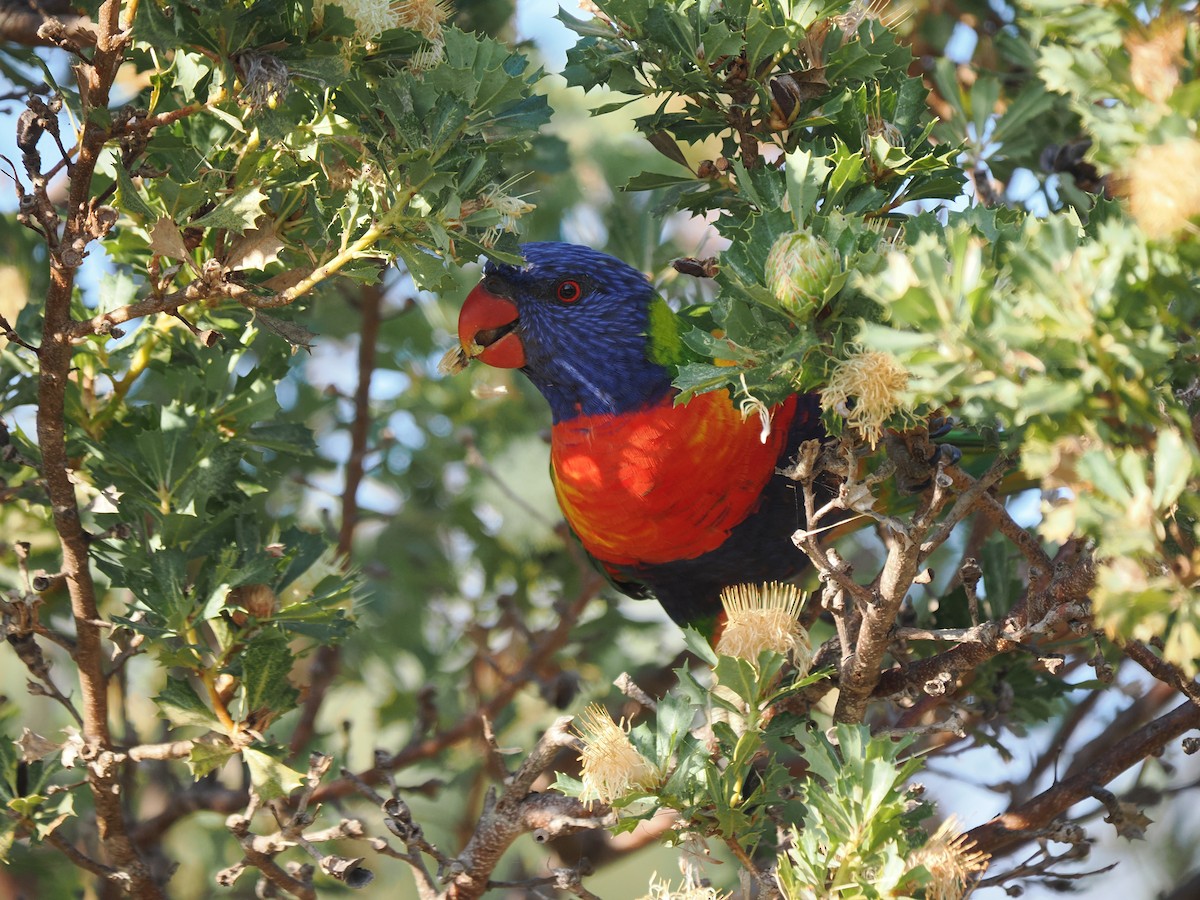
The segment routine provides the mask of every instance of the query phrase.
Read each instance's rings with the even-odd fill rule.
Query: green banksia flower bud
[[[807,232],[796,232],[782,235],[776,240],[767,257],[765,269],[766,284],[780,303],[785,312],[798,319],[807,319],[823,305],[825,288],[842,269],[838,252],[821,238]]]

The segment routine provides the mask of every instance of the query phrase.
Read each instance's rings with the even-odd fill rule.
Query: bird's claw
[[[939,444],[936,448],[933,456],[930,463],[935,466],[943,462],[947,466],[956,464],[962,459],[963,451],[955,445],[949,444]]]

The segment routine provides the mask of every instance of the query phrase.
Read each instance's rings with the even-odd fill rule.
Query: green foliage
[[[698,143],[716,158],[699,162],[690,178],[681,174],[665,191],[669,206],[698,213],[717,213],[716,226],[733,244],[722,257],[713,316],[728,346],[710,355],[739,362],[736,368],[693,363],[676,380],[684,395],[745,383],[749,393],[771,403],[797,385],[816,386],[828,372],[829,359],[822,347],[837,348],[852,335],[864,307],[858,292],[842,291],[846,278],[830,280],[816,322],[807,309],[783,306],[766,281],[766,254],[781,235],[804,229],[828,241],[841,254],[845,272],[875,266],[881,237],[871,222],[888,220],[902,204],[922,199],[955,197],[963,183],[954,147],[929,143],[932,122],[923,116],[925,88],[905,71],[910,55],[880,22],[844,11],[844,4],[785,4],[775,1],[762,4],[644,3],[599,4],[609,21],[580,22],[563,13],[564,21],[583,36],[569,57],[567,80],[585,87],[602,82],[616,92],[662,98],[658,111],[635,122],[659,152],[691,169],[681,146]],[[627,184],[627,190],[666,184],[660,176],[642,175]],[[599,113],[619,107],[628,100],[600,108]]]
[[[288,356],[283,344],[246,329],[237,351],[199,355],[176,331],[163,334],[147,324],[136,335],[151,358],[127,409],[110,423],[111,406],[75,422],[88,461],[86,486],[97,499],[90,516],[106,538],[95,545],[95,563],[114,589],[127,589],[133,602],[113,620],[130,633],[151,641],[159,664],[176,672],[155,699],[164,717],[175,727],[197,726],[223,734],[227,753],[241,749],[244,728],[260,729],[295,706],[296,693],[287,680],[299,652],[342,639],[349,629],[348,607],[355,581],[330,564],[326,542],[318,534],[293,527],[281,532],[266,513],[264,483],[288,471],[297,456],[312,452],[311,435],[299,422],[288,423],[264,375],[273,370],[282,376]],[[217,698],[214,686],[221,678],[237,678],[237,704]],[[252,351],[260,378],[237,375]],[[202,698],[182,675],[209,689]],[[262,765],[250,769],[254,778],[268,770]],[[247,604],[252,591],[259,593],[258,603]]]
[[[21,752],[28,739],[37,737],[26,730],[21,743],[9,740],[0,742],[0,800],[4,804],[7,814],[0,819],[0,860],[7,861],[14,842],[20,838],[43,839],[75,814],[75,794],[53,787],[52,778],[63,769],[56,755],[39,752],[30,742],[28,754]]]
[[[658,701],[652,722],[638,724],[629,731],[629,740],[653,770],[663,774],[658,787],[601,798],[624,812],[619,830],[628,830],[668,808],[679,813],[684,832],[737,844],[746,854],[754,854],[760,845],[773,846],[779,815],[798,809],[789,796],[787,758],[795,754],[784,745],[796,723],[792,716],[772,716],[772,706],[787,696],[828,676],[825,671],[797,677],[795,671],[781,684],[786,662],[784,655],[765,650],[756,664],[737,657],[717,655],[698,632],[687,631],[688,644],[709,667],[699,674],[686,667],[675,670],[679,686]],[[582,781],[559,772],[556,789],[573,796],[584,795],[589,773],[585,768]],[[585,743],[596,738],[584,732]]]
[[[474,733],[482,708],[504,744],[528,741],[550,714],[635,664],[660,664],[672,636],[607,598],[589,603],[589,576],[565,550],[545,467],[545,411],[526,383],[495,371],[442,380],[433,371],[481,252],[512,260],[519,228],[530,239],[607,232],[607,249],[656,274],[666,300],[701,300],[687,317],[653,310],[657,359],[676,368],[680,399],[721,388],[752,404],[820,388],[852,352],[885,351],[908,375],[893,426],[945,411],[1019,458],[1023,482],[1044,490],[1026,537],[1051,553],[1074,538],[1098,556],[1093,619],[1116,642],[1142,640],[1192,675],[1200,658],[1200,454],[1197,450],[1200,285],[1197,25],[1170,5],[1022,0],[1002,22],[990,4],[965,0],[980,42],[968,66],[943,55],[959,12],[920,9],[912,22],[887,21],[846,0],[600,0],[600,18],[558,17],[578,35],[564,74],[569,85],[603,94],[588,124],[583,101],[500,40],[467,31],[509,9],[475,2],[435,29],[371,31],[336,3],[138,2],[128,59],[141,74],[123,107],[87,110],[65,67],[11,46],[0,55],[0,72],[22,92],[47,84],[63,98],[62,141],[86,118],[109,128],[88,199],[117,215],[88,250],[105,271],[80,276],[69,314],[78,326],[65,388],[66,453],[97,586],[116,744],[192,741],[185,758],[126,770],[129,816],[196,781],[280,801],[304,783],[296,761],[311,744],[369,769],[373,747],[409,751],[433,735]],[[695,632],[684,638],[696,661],[626,738],[660,779],[611,800],[623,831],[670,809],[682,823],[669,840],[695,835],[751,861],[774,858],[787,896],[930,896],[911,745],[832,722],[827,709],[782,712],[831,673],[796,678],[778,653],[751,660],[719,655]],[[28,609],[61,647],[30,631],[54,658],[53,678],[69,696],[74,616],[57,582],[36,597],[28,576],[64,567],[34,420],[41,364],[32,351],[42,340],[50,267],[44,238],[9,215],[0,227],[7,262],[0,311],[13,330],[0,345],[2,585],[10,646]],[[93,815],[67,714],[41,696],[29,716],[5,716],[0,744],[0,850],[48,896],[76,890],[35,848],[58,829],[85,848]],[[1100,682],[1062,678],[1034,665],[1023,649],[972,668],[951,698],[976,743],[1010,755],[1004,731],[1035,734]],[[982,615],[1001,623],[1030,596],[1032,575],[1007,538],[953,539],[900,624],[940,630],[975,626],[952,555],[968,546],[979,557]],[[440,841],[471,831],[482,755],[451,750],[404,774],[448,783],[427,814]],[[681,278],[666,264],[697,245],[657,221],[678,211],[710,217],[725,242],[713,280]],[[311,736],[292,741],[314,651],[351,641]],[[814,259],[799,302],[770,277],[770,248],[797,232]],[[205,897],[223,845],[171,885]],[[882,667],[920,663],[944,651],[912,640]],[[177,825],[194,856],[205,821]],[[586,779],[559,773],[558,790],[582,796]],[[825,424],[841,434],[848,409],[831,404]],[[578,603],[570,635],[552,635],[566,608]],[[1085,642],[1064,632],[1056,649],[1075,654]],[[357,491],[344,496],[346,472],[362,463]],[[19,737],[27,717],[52,739]],[[873,561],[866,545],[855,550],[859,574]]]
[[[872,898],[904,898],[928,877],[914,853],[929,840],[918,824],[933,811],[907,783],[920,768],[920,759],[907,753],[914,739],[872,738],[866,727],[837,725],[824,738],[813,724],[771,708],[785,697],[829,676],[824,671],[797,678],[781,654],[765,650],[757,662],[715,653],[699,633],[689,632],[688,645],[706,665],[701,670],[678,669],[678,686],[657,702],[652,721],[636,725],[627,733],[629,742],[660,776],[658,786],[635,788],[603,799],[621,813],[617,831],[627,831],[669,809],[679,814],[678,833],[733,846],[738,859],[779,852],[778,883],[791,900],[839,893]],[[560,773],[555,788],[571,796],[587,796],[586,783],[597,776],[585,764],[582,780]],[[807,776],[799,781],[793,773],[800,764],[807,768]],[[585,729],[583,743],[596,742],[599,736]],[[776,842],[782,827],[789,838],[783,847]]]
[[[804,805],[802,824],[793,828],[791,847],[779,858],[778,879],[785,896],[791,900],[841,894],[871,898],[900,898],[909,895],[903,884],[913,880],[911,852],[925,840],[917,824],[932,812],[927,805],[917,801],[905,782],[921,767],[917,759],[900,760],[912,740],[872,739],[866,729],[840,725],[832,733],[835,743],[800,726],[795,733],[811,775],[801,784],[800,799]]]
[[[182,5],[142,4],[135,25],[135,60],[153,72],[150,106],[133,114],[172,122],[154,130],[143,144],[112,151],[100,169],[114,183],[132,227],[122,228],[110,248],[113,258],[166,292],[199,272],[195,260],[221,259],[256,298],[287,289],[307,290],[335,271],[372,283],[384,264],[401,259],[420,285],[432,288],[448,285],[442,256],[479,251],[512,227],[503,209],[506,165],[528,152],[535,128],[549,120],[546,99],[530,92],[539,75],[523,58],[492,39],[447,28],[436,40],[406,29],[391,29],[366,42],[338,6],[330,6],[316,23],[297,8],[255,4],[231,20],[225,2]],[[186,264],[168,277],[146,268],[155,252]],[[170,243],[159,230],[164,219],[187,233],[187,241]],[[159,58],[158,46],[179,46],[169,60]]]
[[[148,76],[148,88],[120,111],[88,111],[72,83],[45,71],[73,121],[104,114],[113,134],[101,153],[91,191],[117,205],[117,224],[100,241],[112,271],[73,313],[77,320],[142,301],[181,304],[193,336],[167,319],[146,319],[121,340],[108,328],[76,345],[65,401],[68,449],[108,613],[118,640],[151,653],[158,670],[149,688],[171,737],[197,739],[189,763],[198,778],[239,754],[262,797],[282,797],[300,782],[264,732],[298,703],[293,671],[312,650],[345,639],[362,579],[312,521],[301,527],[287,510],[288,480],[322,469],[304,403],[281,404],[279,388],[298,369],[288,344],[310,345],[304,309],[271,316],[253,307],[288,305],[338,273],[373,284],[389,262],[401,261],[421,288],[454,283],[447,261],[497,244],[512,248],[515,219],[530,208],[507,195],[510,166],[528,153],[550,112],[545,98],[531,91],[541,75],[519,54],[491,38],[440,26],[426,34],[399,27],[371,35],[338,5],[315,16],[306,4],[152,3],[137,4],[129,60]],[[4,456],[5,489],[22,507],[7,525],[29,531],[51,523],[41,486],[19,457]],[[6,412],[34,401],[38,376],[30,356],[10,342],[4,348]],[[32,301],[11,315],[17,333],[37,345],[42,305]],[[40,455],[17,418],[9,427],[13,447],[35,465]],[[23,267],[36,262],[24,228],[7,241]],[[44,273],[28,281],[31,298],[46,291]]]
[[[1200,458],[1189,424],[1198,411],[1194,385],[1200,315],[1195,223],[1200,197],[1173,173],[1200,161],[1196,132],[1195,29],[1171,8],[1027,2],[995,51],[1013,70],[960,80],[950,59],[939,59],[932,74],[947,119],[936,123],[892,29],[841,4],[666,4],[630,0],[599,4],[605,19],[566,22],[581,35],[565,74],[576,85],[604,84],[631,97],[598,109],[601,114],[641,96],[663,97],[657,111],[636,121],[655,148],[687,169],[663,189],[670,207],[716,214],[716,227],[733,243],[722,253],[712,316],[721,336],[688,343],[715,362],[692,361],[678,369],[680,396],[722,388],[772,404],[794,389],[819,389],[851,346],[888,352],[909,373],[895,426],[940,409],[996,434],[1019,455],[1024,473],[1060,493],[1044,511],[1042,537],[1060,542],[1077,533],[1089,537],[1103,559],[1137,558],[1143,574],[1106,568],[1096,609],[1109,634],[1156,635],[1171,647],[1169,659],[1194,672],[1200,624],[1186,574],[1156,572],[1154,563],[1180,550],[1198,565]],[[1052,137],[1085,148],[1099,190],[1127,192],[1128,207],[1081,192],[1066,175],[1058,185],[1071,205],[1037,218],[1019,206],[995,207],[989,179],[1037,169]],[[824,240],[840,253],[845,277],[829,279],[815,310],[782,304],[767,264],[768,251],[785,234],[800,230]],[[987,205],[932,213],[911,202],[958,195],[968,173]],[[697,142],[718,161],[691,163]],[[840,432],[842,415],[830,408],[826,425]],[[629,189],[666,184],[643,175]]]

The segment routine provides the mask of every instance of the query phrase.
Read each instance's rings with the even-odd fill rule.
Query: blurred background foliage
[[[444,25],[362,34],[362,23],[336,5],[142,1],[119,101],[162,117],[201,101],[207,106],[113,149],[95,180],[122,218],[82,270],[74,312],[81,319],[184,286],[204,259],[222,258],[254,297],[306,289],[280,310],[223,304],[145,318],[78,344],[68,402],[68,439],[103,590],[102,607],[129,653],[112,694],[123,741],[135,745],[226,727],[207,689],[236,683],[227,714],[259,734],[255,787],[287,791],[315,747],[356,772],[488,710],[501,746],[527,748],[557,712],[611,697],[610,681],[626,669],[651,690],[685,643],[657,606],[602,593],[563,530],[546,473],[548,411],[519,374],[479,369],[448,379],[435,371],[483,252],[512,253],[517,239],[566,239],[602,248],[650,273],[672,300],[711,302],[730,344],[695,343],[694,350],[742,365],[697,364],[680,378],[686,391],[732,386],[765,400],[822,384],[853,346],[891,352],[910,374],[903,406],[921,415],[943,407],[1020,453],[1023,472],[1043,488],[1012,500],[1015,515],[1050,546],[1084,534],[1103,560],[1095,596],[1097,623],[1112,637],[1161,641],[1166,657],[1193,674],[1200,651],[1196,334],[1200,333],[1197,30],[1195,4],[918,2],[872,7],[839,3],[600,3],[612,26],[586,12],[481,1],[456,3]],[[989,715],[929,767],[944,806],[975,825],[1054,778],[1039,762],[1058,738],[1085,749],[1153,689],[1126,665],[1108,688],[1081,665],[1059,678],[1004,657],[980,668],[962,702]],[[11,340],[0,347],[0,410],[10,435],[0,488],[0,580],[12,597],[28,591],[27,573],[59,571],[57,541],[32,469],[36,360]],[[443,848],[462,846],[491,776],[475,740],[453,740],[398,772],[417,819]],[[803,228],[835,248],[844,279],[800,314],[773,299],[763,266],[776,238]],[[45,246],[10,213],[1,220],[0,314],[36,345],[46,279]],[[219,810],[190,815],[165,832],[163,854],[180,862],[171,896],[212,897],[214,872],[240,858]],[[194,783],[238,796],[246,777],[227,739],[182,765],[157,762],[129,797],[137,819],[148,822]],[[1107,833],[1083,869],[1120,857],[1123,894],[1150,898],[1188,874],[1190,842],[1134,846]],[[67,865],[52,866],[10,819],[4,890],[14,896],[73,897],[82,879]],[[0,654],[7,740],[28,728],[57,742],[73,721],[62,706],[22,690],[28,669],[14,653]],[[1193,833],[1198,827],[1178,786],[1196,778],[1194,763],[1150,759],[1126,784],[1162,801],[1152,833]],[[13,100],[44,81],[64,86],[63,135],[71,133],[70,77],[61,54],[6,46],[2,57]],[[642,894],[652,871],[673,872],[676,853],[655,849],[605,865],[587,885],[604,898]],[[986,616],[1001,617],[1025,585],[1011,546],[995,539],[981,549]],[[928,627],[967,626],[963,592],[941,576],[913,599],[912,621]],[[776,60],[772,71],[745,73],[742,95],[700,73],[745,41]],[[612,857],[580,840],[549,850],[524,839],[506,860],[504,878],[541,873],[548,855]],[[90,802],[79,790],[58,792],[29,818],[48,828]],[[358,896],[408,896],[406,865],[376,859],[382,878]],[[65,589],[39,591],[43,623],[70,633]],[[724,253],[716,282],[682,276],[669,262]],[[529,653],[572,604],[579,622],[545,653]],[[864,534],[844,551],[866,572],[879,552]],[[47,643],[54,680],[69,693],[70,660]],[[12,801],[17,757],[6,740],[0,755]],[[1113,896],[1109,875],[1097,886],[1062,882],[1088,896]],[[265,609],[237,588],[270,587]],[[733,867],[711,867],[717,885],[734,886]],[[251,896],[250,878],[224,895]],[[444,55],[410,64],[435,44]]]

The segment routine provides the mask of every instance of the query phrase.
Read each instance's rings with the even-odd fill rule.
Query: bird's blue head
[[[671,389],[671,372],[657,361],[650,339],[652,307],[661,303],[643,273],[609,255],[584,246],[554,242],[534,242],[521,245],[525,266],[487,262],[482,282],[469,293],[459,316],[459,339],[467,355],[499,368],[520,368],[548,400],[556,423],[581,415],[621,414],[659,400]]]

